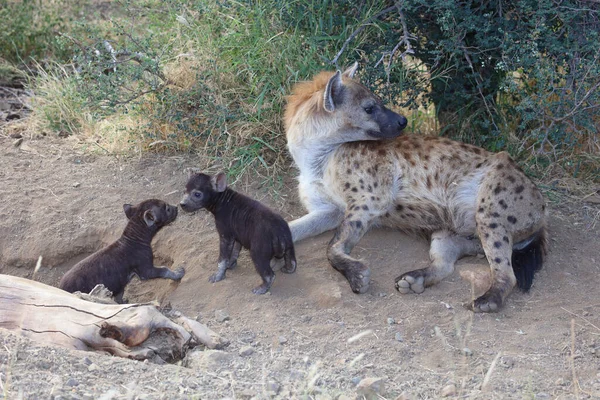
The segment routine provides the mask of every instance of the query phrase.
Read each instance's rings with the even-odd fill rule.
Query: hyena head
[[[365,86],[353,78],[359,64],[355,64],[343,72],[322,72],[311,81],[298,83],[289,97],[285,116],[286,132],[289,146],[293,155],[295,147],[311,148],[335,145],[353,141],[386,139],[399,136],[408,123],[406,118],[386,108],[381,99],[374,94]]]

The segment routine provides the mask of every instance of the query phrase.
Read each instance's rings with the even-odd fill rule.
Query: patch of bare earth
[[[219,242],[211,217],[205,213],[180,214],[176,222],[160,231],[153,244],[158,261],[172,268],[185,265],[187,273],[180,284],[164,280],[132,283],[124,296],[131,302],[156,299],[200,320],[232,342],[222,353],[213,353],[189,365],[156,365],[97,354],[46,347],[2,331],[0,335],[0,392],[5,398],[124,399],[312,398],[317,399],[355,398],[357,382],[366,377],[385,378],[384,398],[434,399],[442,396],[487,399],[525,398],[548,399],[594,398],[600,395],[600,224],[582,215],[577,205],[550,204],[551,252],[530,293],[513,292],[500,314],[473,314],[462,306],[484,290],[460,276],[484,278],[488,268],[485,259],[473,257],[460,260],[456,272],[448,279],[420,295],[401,296],[394,289],[394,278],[404,272],[428,264],[428,243],[390,230],[374,230],[368,233],[352,253],[372,267],[372,284],[366,295],[353,294],[344,278],[328,265],[325,250],[332,232],[297,244],[298,271],[292,275],[278,273],[270,294],[256,296],[250,291],[260,281],[246,252],[224,281],[212,285],[207,279],[216,269]],[[0,139],[0,273],[31,277],[39,255],[44,259],[35,279],[54,286],[76,261],[116,239],[126,224],[121,205],[155,197],[177,204],[186,180],[185,167],[196,167],[193,155],[171,157],[151,155],[128,159],[79,152],[71,141],[54,139],[26,140],[16,147],[8,136]],[[256,182],[240,182],[234,187],[267,203],[289,220],[303,215],[291,176],[279,197]],[[348,341],[363,331],[362,337]]]

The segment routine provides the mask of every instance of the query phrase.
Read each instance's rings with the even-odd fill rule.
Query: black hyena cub
[[[156,278],[165,278],[180,281],[186,272],[182,267],[173,272],[166,267],[155,267],[153,263],[153,255],[151,244],[154,235],[164,226],[168,225],[176,219],[178,211],[176,206],[170,205],[160,200],[151,199],[134,206],[126,203],[123,207],[126,216],[129,220],[122,235],[117,241],[93,254],[78,263],[64,275],[58,287],[69,292],[79,291],[88,293],[98,284],[102,284],[112,292],[117,302],[121,303],[124,289],[135,273],[142,280]]]
[[[248,248],[256,269],[263,281],[261,285],[253,289],[254,294],[265,294],[271,286],[275,275],[270,265],[271,259],[284,260],[284,265],[280,270],[285,273],[293,273],[296,268],[296,261],[291,233],[287,223],[283,218],[259,202],[228,188],[225,174],[220,173],[214,177],[204,174],[195,174],[188,181],[186,187],[186,193],[180,204],[183,210],[189,212],[204,208],[211,212],[215,218],[216,226],[220,239],[220,253],[217,272],[209,278],[209,282],[217,282],[225,278],[226,270],[235,268],[241,246]]]

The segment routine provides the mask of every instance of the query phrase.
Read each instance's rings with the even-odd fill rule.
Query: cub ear
[[[211,178],[211,183],[214,191],[219,192],[219,193],[224,191],[227,187],[227,181],[226,174],[221,172],[215,176]]]
[[[123,207],[124,212],[127,218],[130,219],[134,214],[134,207],[130,204],[124,204]]]
[[[352,66],[351,66],[348,68],[343,72],[343,76],[350,77],[348,78],[353,78],[357,70],[359,65],[357,61],[355,61]]]
[[[144,220],[147,226],[150,227],[154,226],[155,224],[155,217],[154,213],[150,210],[146,210],[143,215]]]
[[[327,112],[331,112],[335,111],[335,106],[336,100],[339,100],[340,93],[343,87],[341,76],[341,72],[338,70],[329,80],[326,86],[324,94],[324,108]]]

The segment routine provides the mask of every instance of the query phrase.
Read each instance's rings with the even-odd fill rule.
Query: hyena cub
[[[134,206],[126,203],[123,208],[128,221],[122,235],[117,241],[93,254],[78,263],[64,275],[59,284],[60,288],[71,293],[77,291],[88,293],[98,284],[102,284],[112,292],[117,302],[121,303],[124,290],[134,274],[143,280],[157,278],[164,278],[177,281],[181,280],[185,273],[182,267],[172,271],[166,267],[155,267],[153,263],[153,255],[151,244],[154,235],[161,229],[175,220],[178,214],[177,207],[168,204],[160,200],[151,199]]]
[[[227,269],[232,269],[236,266],[239,253],[242,246],[248,249],[257,271],[262,279],[263,283],[252,290],[256,294],[264,294],[269,290],[273,282],[275,275],[270,265],[273,258],[277,261],[283,259],[284,265],[280,270],[285,273],[293,273],[296,268],[296,262],[293,243],[290,229],[284,219],[259,202],[254,200],[227,187],[226,176],[222,173],[212,177],[205,174],[195,174],[188,181],[186,187],[186,193],[180,204],[183,210],[189,212],[204,208],[211,212],[215,218],[216,226],[220,239],[220,252],[217,272],[210,277],[209,281],[213,283],[224,280]]]

